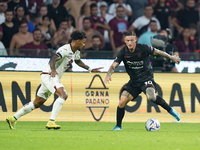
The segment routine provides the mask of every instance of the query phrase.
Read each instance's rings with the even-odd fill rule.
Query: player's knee
[[[68,98],[68,95],[65,93],[60,96],[61,97],[65,100]]]
[[[119,103],[119,107],[122,108],[124,108],[126,104],[125,103],[120,101]]]
[[[149,88],[149,90],[148,88],[146,92],[147,98],[148,100],[154,102],[156,101],[156,97],[155,90],[151,88]]]
[[[60,98],[61,96],[65,101],[68,97],[68,95],[65,89],[61,92]]]
[[[46,100],[47,99],[42,98],[38,96],[37,96],[33,103],[35,108],[37,108],[41,107]]]
[[[127,100],[121,99],[120,99],[119,103],[119,107],[122,108],[124,108],[127,102],[125,101]]]
[[[156,100],[156,96],[151,96],[153,97],[150,96],[148,100],[152,102],[155,102]]]
[[[34,102],[35,109],[36,108],[38,108],[42,106],[43,102],[41,101],[36,101],[38,102]]]

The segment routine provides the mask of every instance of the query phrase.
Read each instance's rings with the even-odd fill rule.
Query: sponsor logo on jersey
[[[144,62],[142,61],[136,61],[130,62],[132,61],[127,61],[127,65],[128,63],[129,68],[134,69],[139,69],[143,68],[143,66]]]
[[[141,57],[141,53],[137,53],[137,56],[140,57]]]

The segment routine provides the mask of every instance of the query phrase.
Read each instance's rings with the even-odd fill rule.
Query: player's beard
[[[84,29],[85,30],[87,31],[91,28],[89,26],[85,26]]]
[[[78,50],[81,51],[82,51],[85,46],[82,46],[81,48],[80,46]]]
[[[93,46],[94,48],[98,48],[100,46],[98,44],[94,44]]]
[[[40,40],[40,38],[34,38],[35,41],[39,42]]]
[[[134,45],[131,45],[127,46],[130,51],[134,51],[136,45],[132,44]]]
[[[132,51],[134,46],[132,45],[127,47],[130,49],[128,50],[131,50]]]

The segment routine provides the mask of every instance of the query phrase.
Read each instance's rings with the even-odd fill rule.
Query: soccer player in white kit
[[[78,65],[83,68],[90,71],[91,72],[99,72],[99,70],[103,68],[102,67],[94,69],[92,69],[88,66],[83,63],[80,59],[80,51],[79,51],[85,44],[86,38],[86,34],[82,31],[75,30],[71,35],[72,40],[71,44],[66,44],[58,49],[55,54],[51,59],[47,67],[42,71],[41,76],[41,86],[39,89],[35,100],[25,105],[16,113],[12,116],[11,116],[5,119],[9,125],[10,129],[15,129],[15,124],[20,117],[43,105],[44,102],[49,98],[51,94],[55,94],[59,97],[55,100],[53,106],[50,119],[47,124],[46,127],[48,129],[60,129],[60,126],[55,123],[55,119],[61,109],[63,104],[67,98],[68,96],[66,91],[63,85],[60,81],[61,78],[64,72],[69,68],[73,61]]]

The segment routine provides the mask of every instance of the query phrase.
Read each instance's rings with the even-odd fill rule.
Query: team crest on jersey
[[[140,57],[141,57],[141,53],[137,53],[137,56]]]

